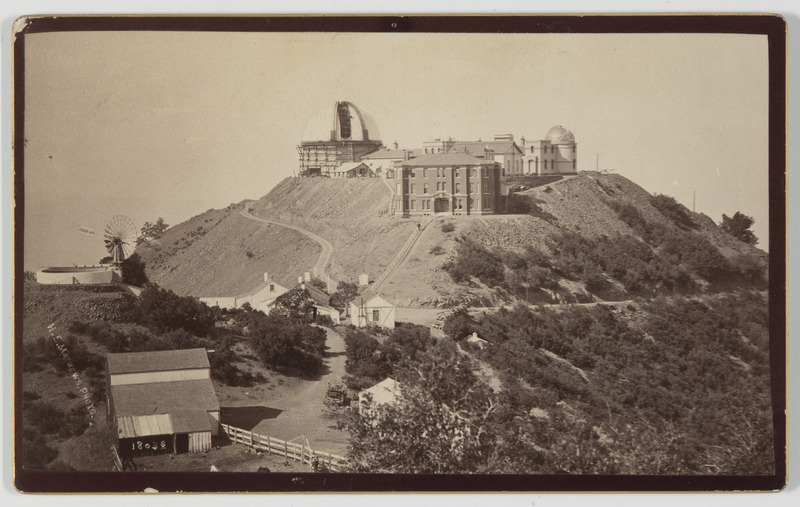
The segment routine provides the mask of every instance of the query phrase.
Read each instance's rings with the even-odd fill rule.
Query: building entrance
[[[434,213],[450,212],[449,199],[445,198],[436,198],[434,201]]]

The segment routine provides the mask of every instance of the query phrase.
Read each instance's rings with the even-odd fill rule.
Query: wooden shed
[[[145,352],[107,355],[107,391],[110,419],[116,426],[120,449],[135,452],[204,452],[210,450],[212,437],[219,434],[220,408],[210,376],[210,366],[205,348],[182,350]]]

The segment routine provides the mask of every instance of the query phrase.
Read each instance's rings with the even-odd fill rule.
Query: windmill
[[[118,267],[127,258],[133,253],[137,236],[136,228],[130,218],[122,215],[115,215],[108,223],[105,228],[103,236],[104,243],[107,250],[112,259],[113,264]],[[82,226],[78,228],[78,232],[91,237],[98,237],[98,234],[93,230]]]

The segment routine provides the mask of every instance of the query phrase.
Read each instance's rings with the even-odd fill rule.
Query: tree
[[[144,242],[147,243],[151,240],[160,238],[164,232],[168,229],[169,225],[165,222],[163,218],[159,217],[155,223],[145,222],[141,230],[141,234],[137,240],[137,245]]]
[[[340,281],[337,285],[337,291],[331,295],[330,304],[337,308],[345,308],[358,294],[358,285],[354,283],[344,281]]]
[[[458,309],[458,310],[447,316],[444,321],[443,326],[444,333],[450,338],[455,341],[460,341],[470,335],[476,327],[476,322],[468,312],[464,309]]]
[[[722,216],[721,226],[722,230],[739,240],[750,245],[754,245],[758,243],[758,240],[754,233],[749,229],[754,223],[754,219],[737,211],[732,218],[724,214]]]
[[[442,341],[422,356],[420,362],[402,372],[399,380],[401,393],[396,402],[379,405],[364,415],[355,415],[350,423],[351,439],[351,456],[359,469],[369,471],[385,471],[397,473],[466,473],[485,470],[494,439],[494,432],[488,420],[496,406],[489,388],[472,373],[470,363],[457,350],[453,342]]]
[[[270,314],[278,314],[296,320],[304,320],[312,323],[316,317],[316,308],[308,290],[304,288],[295,288],[277,297],[275,304]]]
[[[122,278],[124,283],[141,287],[149,281],[145,270],[146,264],[137,253],[133,253],[132,255],[124,260],[121,265]]]

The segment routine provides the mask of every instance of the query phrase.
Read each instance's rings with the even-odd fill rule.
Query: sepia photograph
[[[14,446],[15,485],[28,492],[206,491],[307,491],[776,490],[786,485],[786,195],[786,23],[776,15],[723,16],[101,17],[21,17],[14,26]]]

